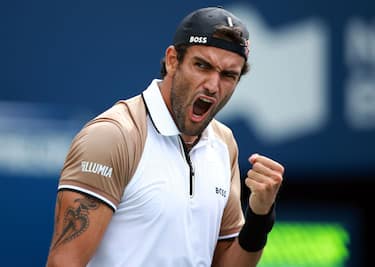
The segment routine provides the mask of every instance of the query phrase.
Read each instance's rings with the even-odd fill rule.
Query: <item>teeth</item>
[[[208,103],[212,103],[212,101],[208,99],[202,98],[199,99],[202,101]]]

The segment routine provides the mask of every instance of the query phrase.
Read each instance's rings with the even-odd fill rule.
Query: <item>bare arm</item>
[[[63,190],[58,192],[56,203],[55,218],[54,232],[48,257],[47,263],[47,267],[66,266],[72,267],[81,266],[86,266],[99,244],[111,218],[113,213],[112,209],[98,200],[87,195],[76,192]]]
[[[227,240],[222,240],[217,243],[213,260],[212,267],[255,267],[259,261],[261,257],[263,250],[255,252],[248,252],[241,248],[238,242],[237,238],[233,239]]]
[[[252,211],[253,217],[246,217],[246,222],[251,222],[242,228],[239,238],[237,238],[229,240],[218,241],[214,254],[212,266],[215,267],[255,267],[258,263],[262,254],[266,239],[258,239],[257,234],[262,233],[265,237],[271,229],[273,224],[269,224],[271,221],[264,220],[272,213],[275,200],[283,179],[284,167],[277,162],[264,156],[254,154],[248,159],[253,166],[253,168],[249,170],[245,181],[246,185],[251,191],[249,199],[249,207]],[[240,239],[245,246],[241,246],[238,239]],[[243,247],[251,248],[248,252]],[[260,221],[258,215],[263,218]],[[256,249],[254,249],[254,243]]]

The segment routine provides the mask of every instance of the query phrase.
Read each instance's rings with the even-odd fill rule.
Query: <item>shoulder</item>
[[[85,124],[75,137],[72,144],[76,146],[88,145],[92,144],[92,147],[104,149],[107,151],[111,148],[115,148],[120,144],[131,146],[137,145],[140,143],[146,138],[147,132],[146,110],[141,96],[137,96],[130,99],[119,101],[111,107]],[[138,140],[141,142],[134,142]]]
[[[126,129],[130,126],[136,125],[140,124],[144,122],[146,117],[146,110],[145,105],[143,99],[140,94],[134,97],[127,100],[120,100],[110,108],[105,111],[92,120],[89,124],[100,121],[110,121],[117,124],[121,127]]]
[[[129,99],[119,101],[111,107],[87,123],[84,128],[95,130],[100,132],[104,125],[106,125],[105,129],[102,129],[102,131],[107,131],[108,133],[117,134],[121,133],[124,138],[130,137],[141,136],[145,136],[147,127],[146,126],[146,118],[147,114],[143,99],[142,99],[141,95],[138,95]]]
[[[232,131],[229,127],[215,119],[211,121],[211,126],[215,134],[226,146],[228,150],[231,160],[232,163],[235,163],[238,156],[238,146]]]
[[[231,143],[235,142],[235,138],[231,129],[226,125],[219,121],[215,119],[213,119],[211,123],[211,126],[216,136],[226,143]]]

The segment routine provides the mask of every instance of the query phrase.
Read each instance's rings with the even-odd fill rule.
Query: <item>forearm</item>
[[[249,207],[246,212],[245,223],[240,232],[238,238],[226,241],[219,241],[216,248],[213,262],[213,266],[218,267],[222,266],[225,267],[229,266],[250,267],[256,266],[260,259],[264,247],[267,241],[267,237],[273,226],[275,219],[275,210],[273,205],[268,213],[263,215],[256,215]]]
[[[73,267],[83,267],[87,265],[87,261],[85,262],[82,261],[81,257],[74,257],[68,256],[64,253],[59,254],[54,252],[49,254],[47,262],[46,267],[62,267],[66,266]]]
[[[243,249],[240,245],[237,238],[232,241],[219,241],[215,253],[214,260],[211,267],[255,267],[258,263],[262,255],[263,249],[255,252],[249,252]]]

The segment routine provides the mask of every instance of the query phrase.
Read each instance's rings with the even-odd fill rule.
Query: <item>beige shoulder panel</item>
[[[95,194],[104,200],[108,200],[116,207],[121,199],[125,188],[134,174],[142,154],[147,134],[146,110],[143,100],[140,95],[125,101],[119,101],[112,107],[87,123],[75,137],[66,158],[61,174],[59,186],[64,188],[79,188]]]
[[[238,233],[243,226],[244,220],[241,204],[241,191],[240,174],[238,162],[238,147],[235,139],[232,132],[228,127],[221,123],[215,120],[213,120],[211,124],[216,134],[223,142],[227,144],[228,150],[230,155],[231,171],[231,187],[229,196],[227,204],[224,210],[221,227],[219,235],[222,237]]]
[[[127,100],[118,101],[112,108],[104,112],[92,121],[91,123],[102,121],[109,121],[117,125],[120,129],[127,147],[129,164],[125,174],[127,184],[129,179],[133,176],[135,172],[143,151],[147,134],[147,124],[146,119],[147,113],[145,104],[141,95],[139,95]]]

